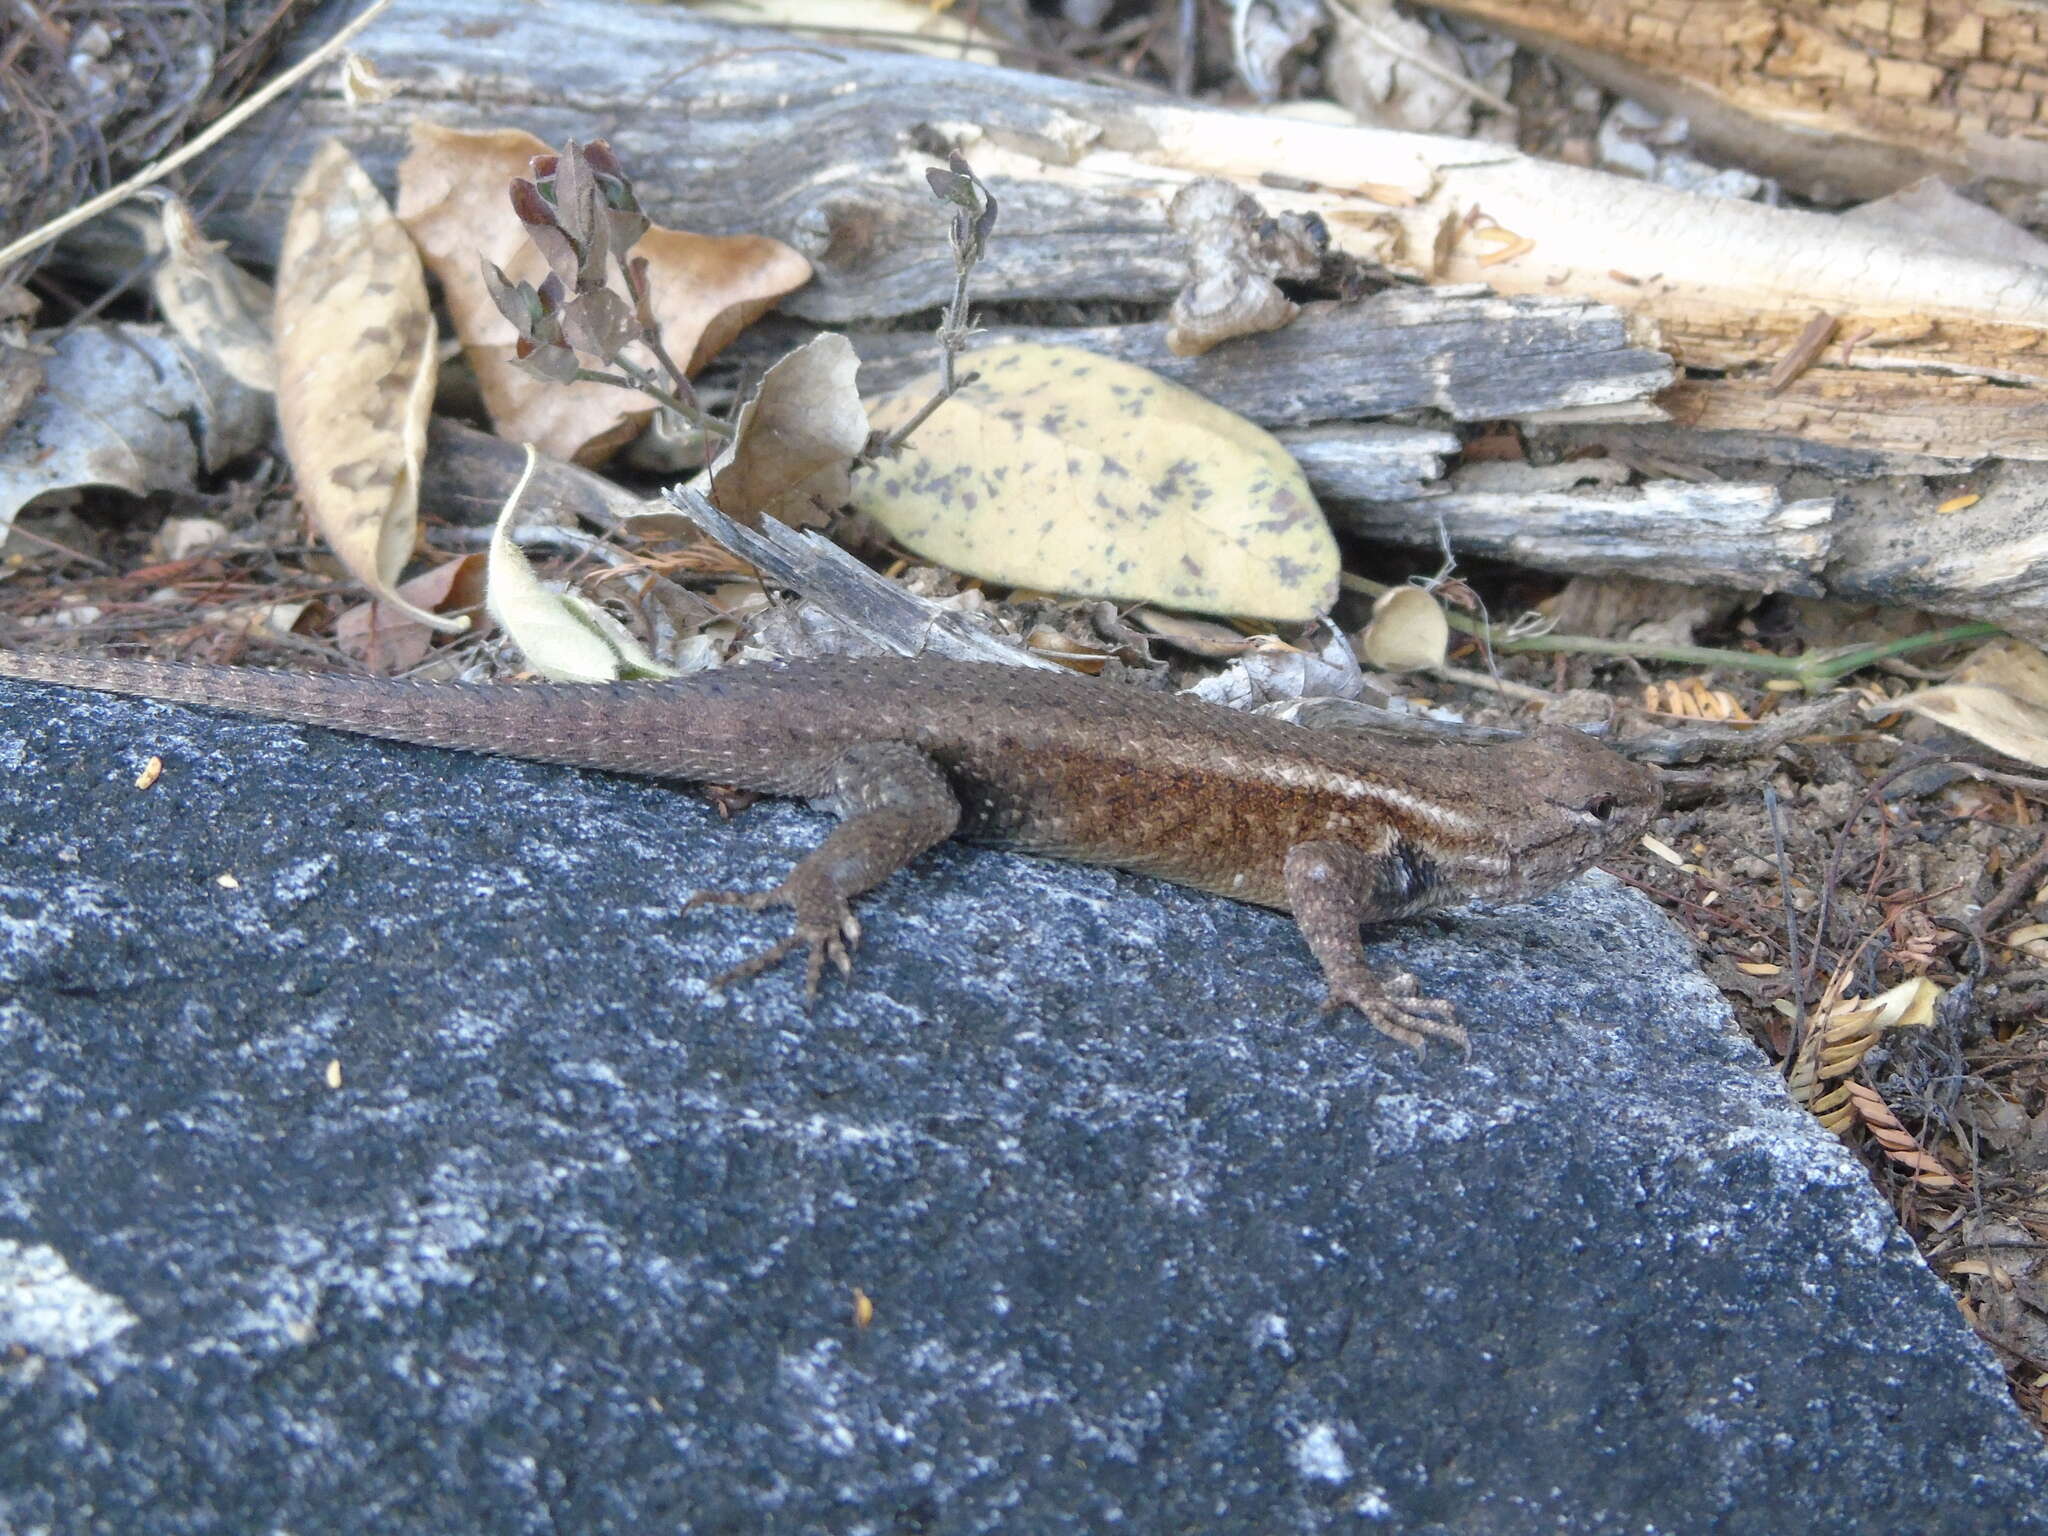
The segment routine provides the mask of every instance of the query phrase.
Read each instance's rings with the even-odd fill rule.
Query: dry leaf
[[[395,96],[401,88],[397,82],[386,82],[372,60],[358,53],[351,51],[344,54],[339,74],[342,96],[348,106],[355,108],[380,105]]]
[[[408,608],[399,610],[380,600],[361,604],[342,613],[334,625],[335,645],[346,655],[367,663],[372,671],[389,674],[404,671],[427,658],[435,631],[410,617],[413,610],[438,611],[473,608],[482,600],[485,556],[472,553],[441,564],[401,584],[397,590]]]
[[[1359,693],[1362,673],[1348,641],[1333,625],[1305,633],[1303,647],[1291,646],[1271,635],[1255,637],[1251,647],[1221,671],[1201,678],[1186,694],[1232,708],[1251,709],[1306,699],[1354,699]]]
[[[295,194],[280,260],[276,313],[279,419],[301,499],[335,555],[373,592],[436,629],[460,630],[468,624],[415,609],[396,596],[395,583],[416,546],[418,488],[435,373],[434,326],[417,252],[379,193],[342,143],[329,139],[316,153]]]
[[[452,322],[475,373],[495,430],[510,441],[530,441],[545,454],[586,465],[598,464],[644,428],[655,406],[637,392],[591,382],[551,384],[512,366],[515,332],[493,302],[481,276],[481,261],[495,262],[512,282],[539,282],[547,265],[512,211],[508,189],[513,178],[529,176],[532,157],[554,153],[548,144],[520,130],[462,131],[416,122],[410,151],[399,169],[398,211],[442,285]],[[631,249],[647,261],[656,313],[668,351],[690,375],[783,296],[809,281],[811,266],[801,255],[767,236],[703,236],[654,226]]]
[[[215,360],[234,378],[256,390],[275,391],[277,372],[271,332],[272,293],[270,287],[226,259],[223,244],[205,240],[183,198],[164,193],[159,228],[151,243],[163,245],[164,257],[152,278],[152,293],[165,318],[187,343]]]
[[[1129,623],[1138,629],[1190,654],[1210,659],[1226,660],[1242,655],[1255,645],[1254,638],[1222,624],[1161,610],[1141,607],[1132,610],[1127,616]]]
[[[912,551],[958,571],[1015,586],[1152,603],[1181,610],[1276,620],[1305,620],[1327,610],[1336,598],[1337,545],[1301,471],[1278,441],[1241,417],[1140,367],[1071,348],[1018,344],[976,349],[964,363],[980,375],[923,422],[902,452],[854,475],[853,501]],[[937,386],[935,374],[870,407],[871,421],[884,431],[910,418]]]
[[[262,445],[269,430],[269,399],[234,380],[161,327],[84,325],[59,336],[39,338],[53,349],[39,360],[46,381],[0,438],[0,536],[5,534],[19,508],[44,493],[88,485],[109,485],[143,496],[155,490],[193,490],[200,473],[215,470]]]
[[[1373,126],[1464,137],[1470,132],[1475,107],[1494,94],[1469,82],[1472,67],[1456,44],[1416,19],[1399,14],[1388,0],[1352,0],[1329,8],[1336,32],[1320,61],[1329,93],[1351,113],[1355,121]],[[1504,58],[1492,71],[1503,90],[1508,83]]]
[[[2048,768],[2048,654],[2013,638],[2000,638],[1981,648],[1953,671],[1947,683],[1910,693],[1886,706],[1902,706],[2016,759]]]
[[[520,648],[532,670],[557,681],[610,682],[625,676],[666,677],[676,674],[655,661],[604,611],[553,583],[542,583],[510,536],[518,506],[538,462],[533,445],[526,444],[526,466],[499,515],[489,548],[486,605],[491,615]]]
[[[1442,665],[1448,650],[1450,630],[1444,611],[1431,594],[1415,586],[1398,586],[1380,595],[1374,604],[1373,617],[1359,640],[1359,655],[1368,663],[1384,671],[1409,671]]]
[[[735,419],[735,436],[710,467],[710,499],[721,512],[751,527],[765,514],[797,527],[817,526],[848,500],[852,460],[866,447],[870,428],[855,382],[859,362],[851,343],[842,335],[829,333],[817,336],[770,367]]]

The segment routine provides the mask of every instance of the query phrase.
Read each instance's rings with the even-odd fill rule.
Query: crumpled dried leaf
[[[1210,177],[1183,186],[1169,206],[1168,221],[1187,247],[1190,276],[1172,304],[1166,341],[1170,351],[1179,356],[1198,356],[1230,338],[1282,328],[1294,318],[1300,308],[1275,285],[1276,276],[1303,282],[1318,275],[1327,234],[1318,220],[1297,215],[1267,217],[1256,199],[1229,182]]]
[[[1330,8],[1336,31],[1321,60],[1328,90],[1361,124],[1463,137],[1469,133],[1475,105],[1498,97],[1467,82],[1467,65],[1458,48],[1418,20],[1399,14],[1389,0],[1348,0]],[[1507,85],[1506,72],[1496,65],[1499,85]]]
[[[2048,654],[2009,636],[1988,643],[1955,669],[1946,683],[1912,692],[1886,707],[1901,706],[2015,758],[2037,766],[2048,767]]]
[[[526,466],[499,515],[489,547],[486,606],[491,615],[520,648],[532,670],[557,681],[610,682],[625,677],[671,677],[676,673],[654,660],[608,613],[557,583],[542,583],[511,537],[518,505],[533,475],[537,459],[533,445],[526,444]]]
[[[1301,646],[1290,645],[1271,635],[1255,637],[1247,651],[1218,672],[1203,677],[1186,691],[1187,695],[1238,709],[1267,710],[1313,698],[1350,700],[1358,696],[1362,679],[1358,663],[1348,639],[1332,625],[1305,634]]]
[[[109,485],[140,495],[155,491],[192,489],[200,473],[214,471],[260,446],[269,432],[269,398],[239,383],[163,328],[143,325],[88,325],[41,339],[54,350],[39,359],[45,382],[0,438],[0,533],[4,533],[21,507],[46,492],[91,485]]]
[[[151,247],[161,247],[164,256],[152,277],[152,294],[165,317],[187,343],[217,361],[232,377],[252,388],[269,392],[277,388],[277,370],[271,332],[273,300],[271,288],[227,259],[223,244],[205,239],[184,199],[164,192],[159,222],[150,237]]]
[[[721,512],[753,528],[764,514],[798,527],[819,526],[848,499],[852,460],[865,449],[870,426],[855,383],[859,358],[845,336],[826,332],[771,365],[734,421],[735,435],[710,467],[710,499]]]
[[[1241,417],[1138,366],[1073,349],[1020,343],[974,350],[963,365],[980,374],[924,422],[897,456],[855,473],[852,502],[915,552],[954,570],[1015,586],[1149,603],[1202,613],[1294,621],[1324,613],[1335,600],[1339,558],[1334,538],[1299,468],[1277,440]],[[870,407],[872,425],[885,431],[910,418],[937,386],[935,374]]]
[[[460,631],[468,621],[441,618],[404,602],[396,593],[397,579],[416,548],[418,487],[435,376],[434,326],[417,252],[382,197],[343,144],[330,139],[316,152],[295,193],[281,254],[275,316],[279,420],[300,496],[324,538],[346,567],[378,596],[434,628]]]
[[[513,366],[515,331],[492,300],[482,275],[482,261],[494,262],[512,283],[540,281],[548,266],[513,212],[508,189],[513,178],[529,176],[533,157],[554,152],[538,138],[513,128],[468,133],[423,122],[413,125],[411,150],[399,169],[398,213],[442,285],[452,322],[475,373],[495,430],[510,441],[532,441],[543,453],[589,466],[598,464],[639,433],[655,410],[651,401],[633,391],[593,382],[550,383]],[[706,236],[654,226],[631,250],[647,260],[655,310],[667,349],[691,375],[780,298],[809,281],[811,267],[801,255],[767,236]]]
[[[1416,586],[1397,586],[1381,594],[1374,603],[1372,618],[1359,640],[1361,659],[1384,671],[1410,671],[1442,665],[1447,653],[1450,630],[1444,611],[1433,595]]]

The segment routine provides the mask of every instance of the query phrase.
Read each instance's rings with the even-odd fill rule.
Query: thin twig
[[[638,369],[621,357],[613,357],[612,361],[623,371],[618,376],[597,370],[579,367],[573,377],[575,382],[595,382],[644,394],[708,434],[728,440],[734,431],[730,426],[710,416],[699,407],[684,401],[659,383],[651,373]]]
[[[1797,914],[1793,898],[1790,866],[1785,844],[1782,811],[1774,787],[1767,783],[1762,790],[1769,822],[1786,929],[1787,971],[1792,979],[1792,996],[1795,1012],[1787,1054],[1787,1061],[1797,1060],[1804,1041],[1808,1023],[1806,1000],[1807,983],[1801,967]]]

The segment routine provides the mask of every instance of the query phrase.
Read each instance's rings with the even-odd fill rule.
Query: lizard
[[[769,891],[700,890],[684,904],[792,909],[789,934],[717,978],[723,988],[807,948],[806,998],[815,998],[827,963],[847,975],[861,930],[852,902],[948,836],[1120,868],[1291,913],[1327,984],[1326,1012],[1353,1007],[1379,1031],[1420,1051],[1428,1038],[1470,1048],[1450,1002],[1424,996],[1412,974],[1376,974],[1367,963],[1360,928],[1478,899],[1522,899],[1550,890],[1637,839],[1661,806],[1660,776],[1579,732],[1551,725],[1501,744],[1423,744],[1296,725],[1189,698],[1073,674],[933,658],[840,658],[736,665],[671,680],[612,683],[442,683],[0,650],[0,677],[131,695],[410,743],[798,798],[840,818],[821,844]]]

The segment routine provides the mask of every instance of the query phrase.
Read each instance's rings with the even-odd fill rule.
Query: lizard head
[[[1580,731],[1548,725],[1488,751],[1487,793],[1500,801],[1487,810],[1498,817],[1500,852],[1505,855],[1506,870],[1489,871],[1469,881],[1474,894],[1496,899],[1517,899],[1561,884],[1637,841],[1662,807],[1662,782],[1657,770],[1628,760]]]

